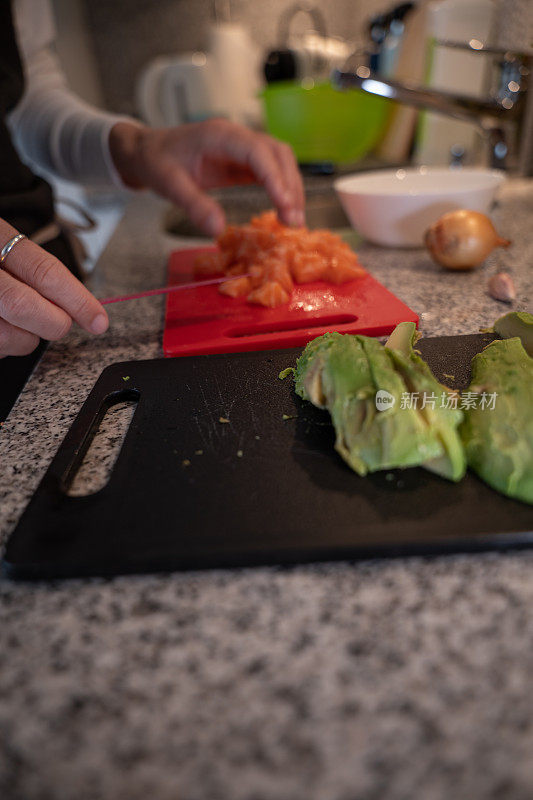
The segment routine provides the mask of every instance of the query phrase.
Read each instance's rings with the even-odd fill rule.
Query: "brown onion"
[[[483,262],[495,247],[506,247],[510,245],[510,241],[499,236],[491,220],[484,214],[470,210],[463,209],[446,213],[425,232],[425,244],[431,255],[436,262],[449,269],[456,270],[467,270],[475,268]]]

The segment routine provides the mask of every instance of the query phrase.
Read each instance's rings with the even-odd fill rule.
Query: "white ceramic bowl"
[[[505,178],[505,173],[495,170],[468,168],[455,169],[425,167],[370,171],[341,177],[335,181],[334,186],[344,209],[353,227],[367,239],[375,244],[391,247],[422,247],[424,234],[429,226],[445,213],[457,209],[464,208],[485,213],[489,211],[497,189]]]

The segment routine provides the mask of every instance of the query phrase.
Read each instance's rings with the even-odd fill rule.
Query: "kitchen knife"
[[[98,301],[103,305],[133,300],[153,296],[165,294],[181,290],[190,289],[194,289],[212,285],[216,285],[232,279],[232,276],[226,276],[199,281],[195,281],[177,284],[170,286],[149,290],[133,294],[101,299]],[[237,277],[248,277],[248,272],[243,275]]]

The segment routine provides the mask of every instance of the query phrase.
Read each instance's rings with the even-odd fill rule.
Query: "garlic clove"
[[[510,275],[504,272],[500,272],[492,276],[489,280],[488,285],[488,289],[490,296],[497,300],[505,302],[511,302],[516,299],[516,292],[514,284]]]

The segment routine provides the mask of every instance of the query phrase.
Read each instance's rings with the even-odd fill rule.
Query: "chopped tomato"
[[[317,254],[312,252],[308,254],[299,252],[294,255],[292,263],[292,272],[297,283],[308,283],[323,279],[325,270],[328,265],[324,258]]]
[[[273,308],[288,302],[289,298],[289,293],[276,281],[267,281],[260,286],[249,294],[247,298],[249,302],[258,304]]]
[[[252,288],[256,288],[260,286],[263,282],[264,278],[264,267],[260,264],[254,264],[249,268],[248,272],[251,282]]]
[[[207,277],[224,274],[224,270],[219,253],[215,251],[209,251],[198,254],[195,259],[194,268],[195,275],[199,278],[202,277]]]
[[[278,282],[284,288],[286,292],[290,293],[293,289],[294,285],[287,261],[287,258],[280,254],[274,254],[270,257],[264,259],[262,266],[265,280]]]
[[[198,276],[222,273],[232,277],[221,285],[220,291],[234,297],[248,293],[248,301],[274,307],[288,301],[295,283],[306,283],[323,280],[338,284],[353,280],[364,274],[355,254],[337,235],[327,230],[310,231],[305,227],[291,228],[281,224],[275,211],[271,210],[252,218],[249,224],[241,226],[229,225],[218,239],[218,252],[202,254],[196,258],[195,271]]]
[[[246,263],[242,261],[236,261],[230,266],[225,269],[225,274],[229,276],[240,276],[246,273],[247,269]]]
[[[239,297],[247,295],[252,288],[250,280],[247,276],[242,276],[238,277],[232,278],[223,282],[219,287],[220,292],[231,297]]]
[[[364,273],[362,269],[358,264],[354,264],[352,260],[341,255],[339,257],[332,260],[325,273],[324,278],[335,284],[341,284],[362,276]]]

